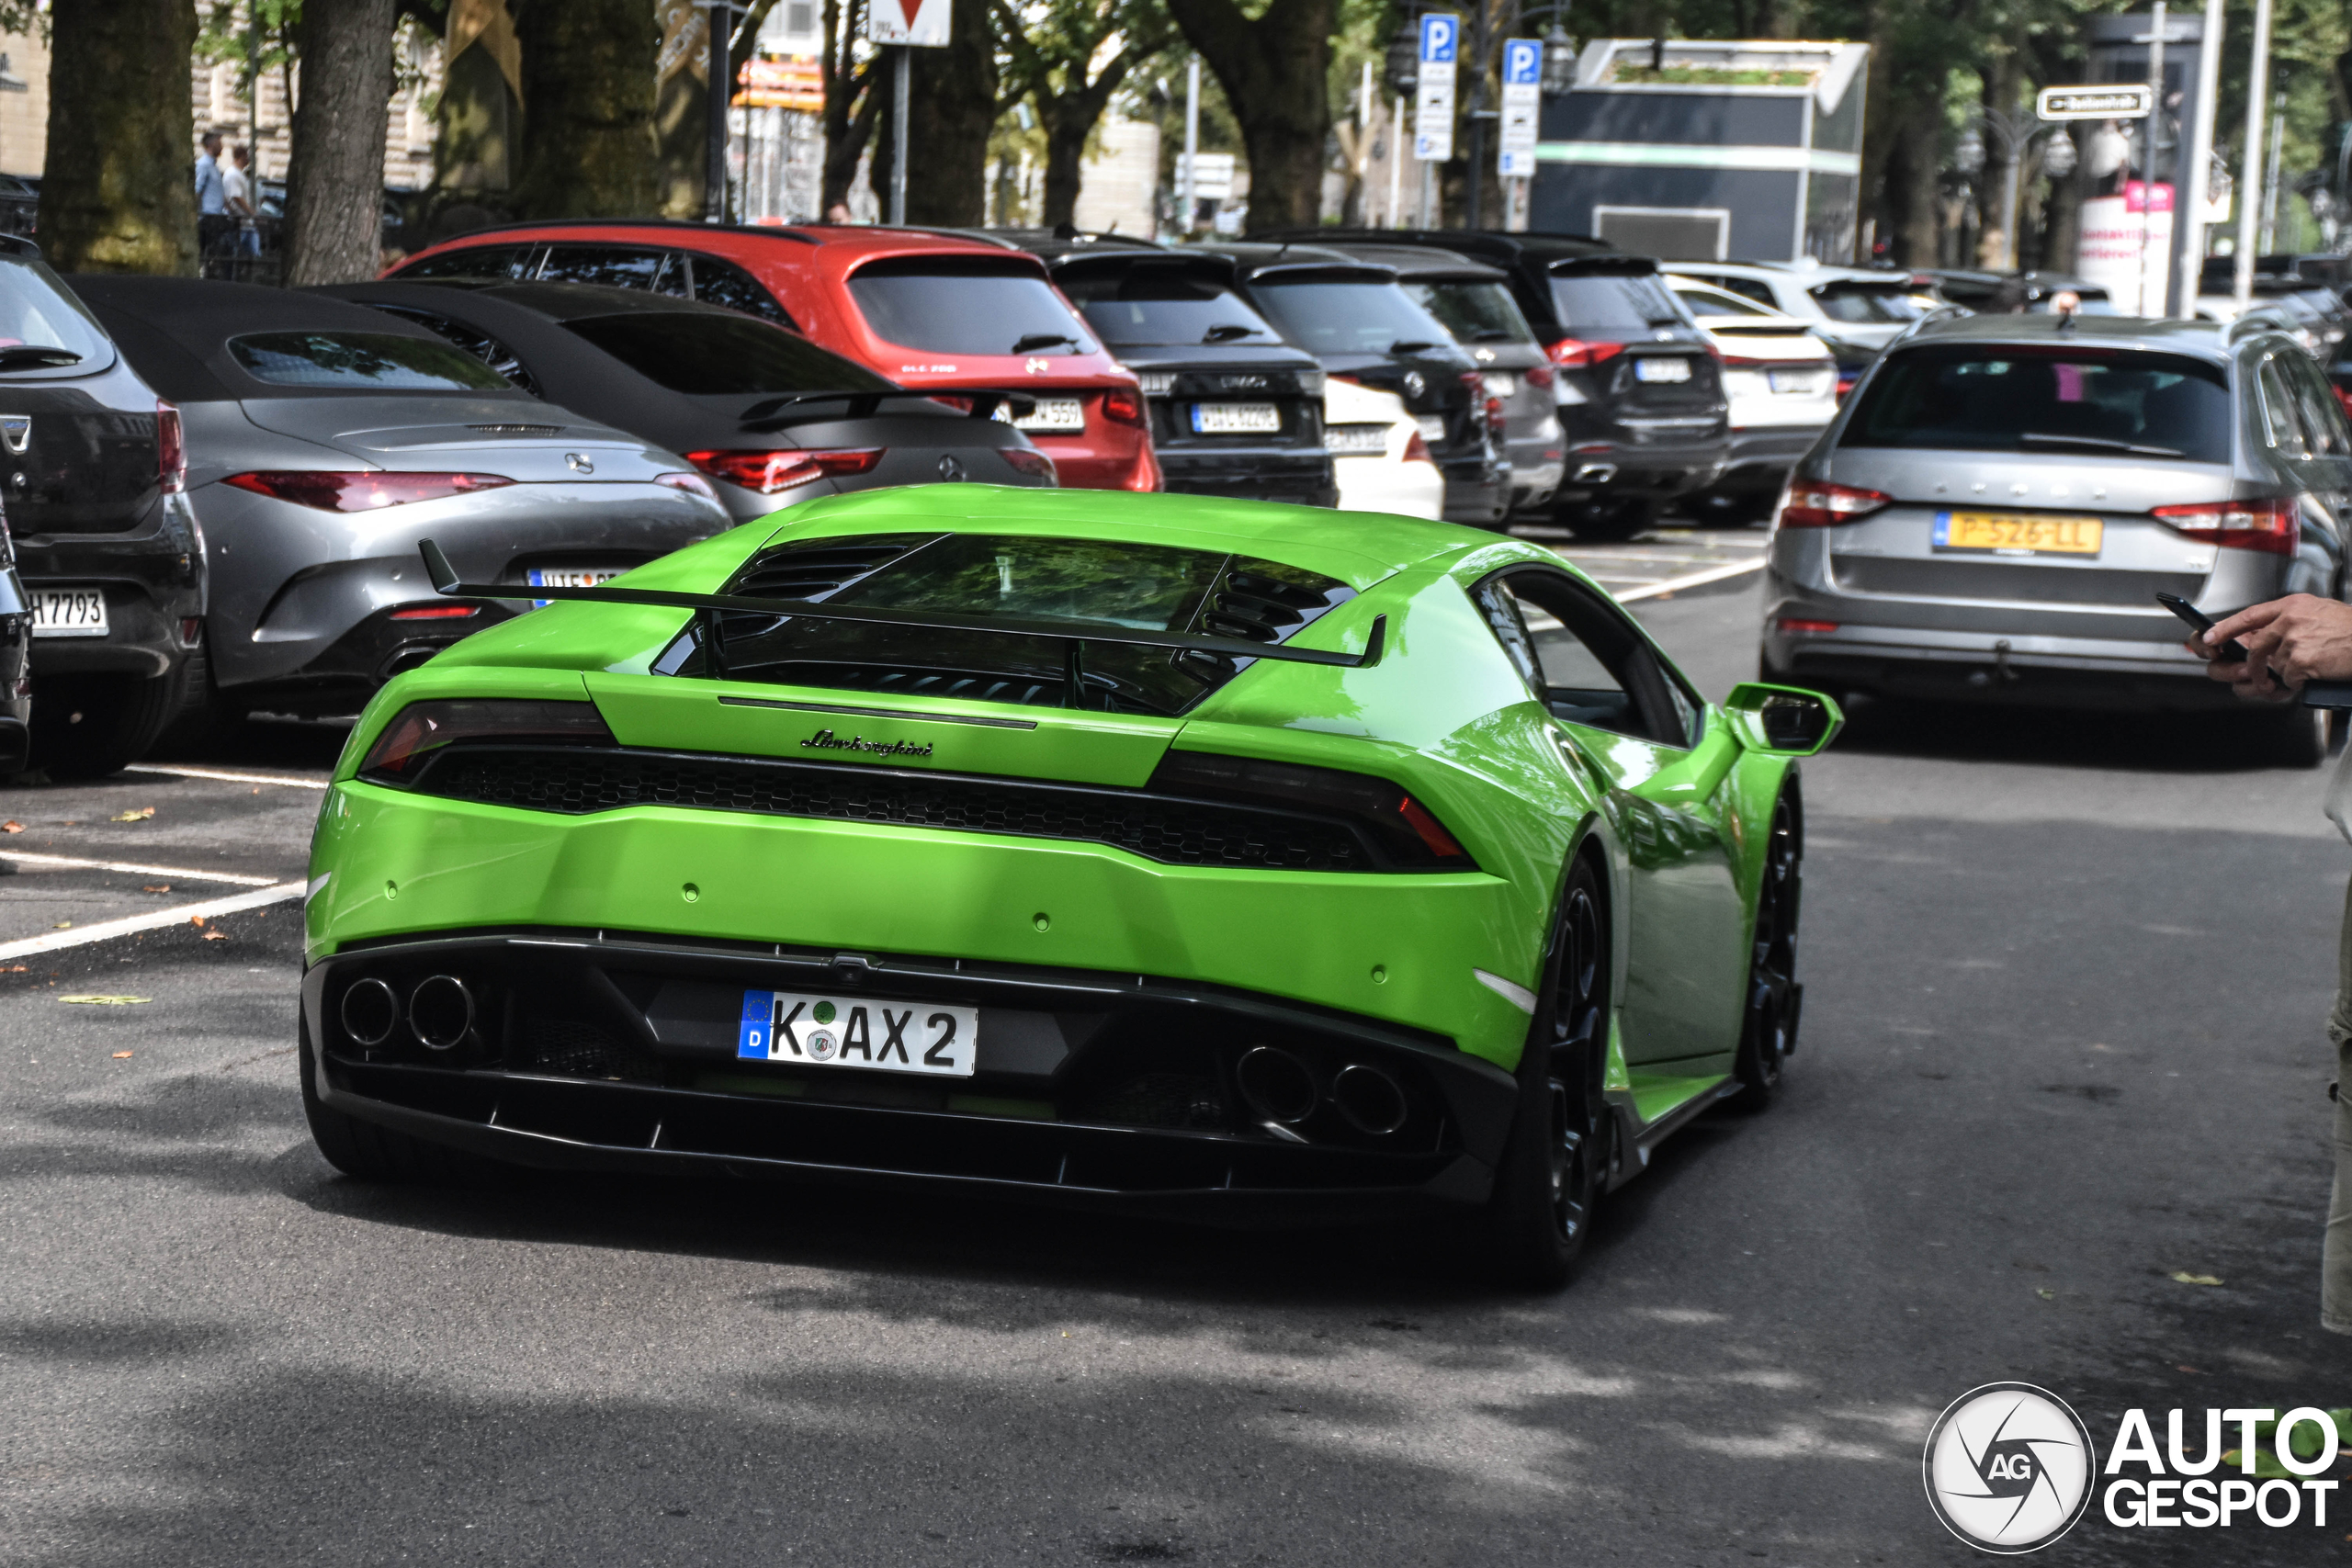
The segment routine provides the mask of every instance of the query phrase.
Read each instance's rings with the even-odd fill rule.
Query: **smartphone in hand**
[[[2181,596],[2165,592],[2157,592],[2154,596],[2158,603],[2199,633],[2209,632],[2217,623]],[[2214,651],[2217,661],[2241,664],[2249,659],[2248,649],[2233,638]],[[2274,670],[2273,680],[2279,679]]]

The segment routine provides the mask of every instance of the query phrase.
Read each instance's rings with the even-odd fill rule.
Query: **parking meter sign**
[[[1413,157],[1422,162],[1442,162],[1452,158],[1453,124],[1455,114],[1454,89],[1460,19],[1452,14],[1425,14],[1419,20],[1419,61],[1416,98]]]
[[[1536,170],[1542,47],[1536,39],[1514,39],[1506,40],[1503,49],[1498,172],[1504,178],[1532,176]]]

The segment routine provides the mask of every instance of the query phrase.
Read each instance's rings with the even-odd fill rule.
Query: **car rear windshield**
[[[1451,333],[1393,280],[1365,278],[1339,280],[1261,281],[1252,289],[1266,316],[1294,343],[1315,354],[1383,354],[1420,351],[1451,344]]]
[[[238,336],[228,341],[231,354],[248,374],[266,384],[319,389],[456,391],[514,390],[512,384],[475,358],[447,344],[397,334],[340,332],[284,332]]]
[[[1443,324],[1458,342],[1467,344],[1535,344],[1535,336],[1504,284],[1497,281],[1408,281],[1402,285],[1407,294]]]
[[[1681,324],[1685,319],[1663,282],[1655,276],[1555,276],[1551,279],[1554,309],[1561,323],[1572,333],[1580,331],[1629,332]]]
[[[485,245],[464,247],[419,259],[400,268],[396,276],[404,280],[419,280],[432,278],[507,278],[516,276],[532,247],[506,245]]]
[[[1926,448],[2003,452],[2110,453],[2130,457],[2228,463],[2234,419],[2224,372],[2199,361],[2160,354],[2041,349],[2007,345],[1921,346],[1899,353],[1872,378],[1840,442],[1844,446]]]
[[[871,330],[888,343],[938,353],[1041,355],[1089,355],[1098,350],[1083,324],[1043,279],[1019,266],[962,264],[944,259],[920,258],[871,264],[850,277],[849,291]]]
[[[1271,345],[1280,342],[1279,334],[1252,309],[1229,290],[1205,280],[1169,275],[1165,269],[1142,267],[1115,277],[1091,277],[1064,281],[1064,288],[1104,343],[1116,346],[1190,346],[1206,344]]]
[[[12,373],[46,370],[100,369],[111,357],[106,338],[86,311],[63,288],[48,266],[28,257],[0,257],[0,372]],[[46,355],[33,351],[43,349],[56,351]]]
[[[1353,594],[1344,583],[1292,566],[1217,552],[1119,541],[1007,536],[917,535],[800,539],[761,554],[739,575],[728,592],[973,617],[1013,617],[1087,626],[1280,642]],[[1090,642],[1082,651],[1084,700],[1067,702],[1068,642],[1058,638],[731,615],[726,618],[725,658],[729,679],[1148,714],[1180,714],[1238,673],[1249,661],[1195,651]],[[707,666],[691,630],[655,664],[662,672],[698,676]]]
[[[1818,286],[1809,291],[1827,319],[1842,322],[1862,324],[1906,323],[1921,318],[1926,310],[1910,297],[1907,286],[1854,282],[1839,282]]]
[[[714,312],[658,310],[575,319],[563,323],[571,333],[666,389],[692,395],[717,396],[836,391],[885,392],[897,389],[894,382],[780,328],[752,319]]]

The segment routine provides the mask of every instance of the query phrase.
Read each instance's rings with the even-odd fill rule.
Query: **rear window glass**
[[[1402,286],[1406,293],[1443,324],[1457,341],[1464,344],[1535,344],[1535,337],[1505,285],[1499,282],[1455,281],[1422,282],[1406,281]]]
[[[255,379],[273,385],[364,391],[414,390],[433,391],[514,390],[511,383],[475,358],[447,344],[399,335],[345,332],[288,332],[238,336],[229,341],[231,355]]]
[[[1161,269],[1144,267],[1115,276],[1065,280],[1063,286],[1088,322],[1107,344],[1125,346],[1169,346],[1231,344],[1266,345],[1280,343],[1279,334],[1253,310],[1227,289]]]
[[[870,328],[888,343],[935,352],[963,354],[1060,355],[1093,353],[1098,349],[1083,323],[1041,277],[1015,268],[958,266],[937,260],[872,264],[849,278],[849,290]]]
[[[107,341],[83,307],[65,289],[47,265],[30,259],[11,257],[0,262],[0,372],[69,370],[77,365],[94,370],[111,359]],[[53,350],[46,355],[32,351]]]
[[[572,320],[564,323],[568,330],[664,388],[691,395],[717,396],[828,391],[885,392],[897,389],[895,383],[778,327],[746,318],[699,312],[650,311]]]
[[[1637,331],[1682,323],[1685,319],[1665,285],[1657,276],[1555,276],[1551,279],[1555,312],[1568,330]]]
[[[2231,397],[2221,368],[2171,355],[2043,353],[2002,344],[1913,348],[1899,354],[1874,377],[1840,442],[1845,446],[1916,447],[1979,451],[2097,453],[2220,464],[2230,460],[2233,420]]]
[[[1910,322],[1925,315],[1925,310],[1910,297],[1907,287],[1853,283],[1822,285],[1810,291],[1826,318],[1847,323],[1878,324]]]
[[[1295,282],[1264,281],[1255,286],[1254,293],[1265,314],[1294,343],[1316,354],[1383,354],[1420,351],[1448,345],[1452,340],[1444,326],[1394,282],[1383,280],[1341,280],[1304,278]]]
[[[1283,564],[1218,552],[1114,541],[1001,536],[947,535],[890,541],[803,538],[754,558],[730,592],[758,591],[763,584],[838,604],[1267,641],[1280,642],[1354,594],[1335,580]],[[737,680],[1066,706],[1067,644],[1059,639],[730,615],[725,630],[728,676]],[[1181,713],[1238,673],[1249,661],[1195,651],[1093,643],[1083,649],[1084,708],[1168,716]],[[695,675],[704,666],[691,630],[655,666],[663,672]],[[890,547],[842,570],[842,559],[876,542]]]
[[[403,280],[461,277],[505,278],[514,276],[531,247],[491,245],[462,248],[422,258],[401,267],[395,275]]]

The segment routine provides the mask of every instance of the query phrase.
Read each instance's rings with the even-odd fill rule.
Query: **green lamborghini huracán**
[[[1420,1211],[1464,1219],[1499,1273],[1544,1283],[1567,1276],[1600,1200],[1680,1124],[1722,1100],[1769,1101],[1793,1043],[1803,818],[1794,759],[1826,745],[1841,720],[1818,694],[1752,684],[1708,705],[1609,596],[1544,548],[1487,533],[1395,517],[1188,497],[935,485],[824,499],[738,528],[594,588],[461,583],[429,543],[424,566],[443,595],[554,602],[477,635],[385,686],[359,721],[328,790],[312,852],[300,1074],[311,1128],[326,1158],[357,1178],[429,1177],[492,1160],[554,1168],[738,1173],[1042,1198],[1227,1223],[1357,1224]]]

